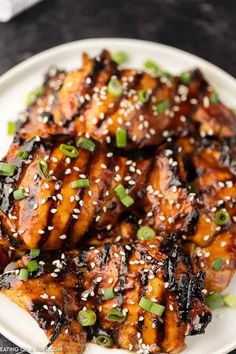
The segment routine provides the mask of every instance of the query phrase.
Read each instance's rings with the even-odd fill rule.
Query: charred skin
[[[114,242],[120,234],[119,242],[130,243],[136,235],[137,229],[143,225],[149,225],[158,233],[165,237],[173,232],[180,234],[191,234],[197,219],[196,201],[188,190],[181,169],[182,162],[178,149],[165,145],[157,149],[155,157],[144,157],[134,160],[110,150],[104,145],[97,142],[94,153],[78,147],[78,158],[68,158],[60,149],[61,144],[76,146],[76,139],[63,135],[55,135],[47,139],[35,138],[28,142],[24,142],[16,138],[4,161],[16,165],[16,174],[12,177],[0,177],[1,198],[0,211],[2,245],[6,243],[12,248],[21,251],[34,248],[55,249],[75,247],[83,241],[92,244],[98,244],[105,241]],[[135,202],[128,209],[115,194],[115,187],[121,183]],[[46,180],[41,176],[38,165],[40,158],[45,160],[52,177],[50,181]],[[90,181],[90,187],[73,189],[70,185],[73,181],[86,178]],[[23,187],[28,194],[21,200],[15,200],[12,192]],[[27,160],[23,160],[17,157],[17,153],[22,150],[27,151],[29,155]]]
[[[199,220],[194,234],[187,239],[192,243],[187,245],[193,257],[200,267],[206,271],[206,286],[209,291],[223,291],[228,285],[236,269],[236,204],[236,180],[235,157],[230,147],[227,143],[221,144],[213,140],[206,139],[190,144],[188,138],[177,143],[183,147],[184,160],[190,159],[191,165],[190,174],[187,178],[191,179],[191,183],[197,196],[199,207]],[[216,221],[216,213],[223,209],[227,211],[230,217],[228,222],[224,225],[218,225]],[[225,260],[223,265],[217,272],[212,267],[213,263],[218,258]]]
[[[146,72],[130,69],[119,69],[116,64],[112,61],[110,53],[105,50],[94,59],[89,58],[87,54],[83,55],[82,69],[66,73],[62,71],[50,71],[44,84],[45,92],[43,96],[38,98],[26,111],[23,115],[25,122],[21,123],[21,127],[17,133],[22,137],[28,140],[37,135],[45,137],[50,134],[61,133],[75,135],[86,133],[96,140],[114,145],[116,130],[121,127],[127,129],[128,139],[127,148],[141,148],[146,146],[159,145],[169,136],[184,136],[189,133],[203,136],[214,135],[219,139],[235,137],[235,115],[220,102],[216,104],[211,103],[212,90],[199,70],[192,71],[190,81],[187,85],[183,84],[180,77],[176,76],[167,78],[166,76],[157,77]],[[115,77],[121,81],[123,88],[122,96],[112,98],[107,89],[110,79]],[[148,101],[143,103],[137,98],[140,90],[147,90],[149,97]],[[169,107],[162,112],[158,112],[155,105],[167,99]]]
[[[87,332],[88,340],[94,341],[101,331],[112,337],[115,347],[136,351],[146,348],[152,353],[163,351],[169,353],[175,353],[183,350],[186,333],[191,334],[202,333],[211,318],[209,310],[205,307],[202,292],[204,285],[204,277],[202,272],[194,273],[190,259],[177,245],[171,250],[161,248],[158,236],[155,240],[146,242],[136,242],[129,246],[107,244],[103,247],[66,252],[51,252],[42,253],[39,259],[39,271],[30,274],[30,279],[24,282],[18,280],[18,271],[5,274],[1,276],[0,285],[2,292],[29,312],[38,323],[40,327],[44,329],[52,344],[56,347],[62,346],[62,353],[82,353],[86,339],[85,329],[82,329],[76,319],[79,310],[86,308],[95,311],[97,315],[97,321],[95,326],[89,328]],[[165,311],[161,319],[139,307],[139,301],[143,296],[165,306]],[[111,321],[107,316],[109,310],[116,307],[123,310],[126,315],[125,321],[121,323]],[[114,288],[115,298],[108,300],[104,300],[104,288]],[[30,259],[28,255],[24,257],[18,264],[20,268],[24,267]],[[198,318],[200,323],[195,322]]]

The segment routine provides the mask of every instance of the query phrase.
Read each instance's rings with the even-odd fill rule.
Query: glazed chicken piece
[[[216,138],[220,140],[229,139],[235,139],[236,135],[236,120],[235,113],[230,109],[223,104],[218,97],[217,93],[211,88],[209,88],[208,91],[203,100],[198,106],[192,117],[192,121],[199,123],[199,132],[201,137],[212,137]]]
[[[31,314],[50,339],[49,345],[61,348],[61,353],[79,354],[83,352],[86,341],[109,343],[108,346],[126,349],[140,353],[155,353],[159,352],[176,353],[184,349],[185,335],[201,334],[211,319],[211,313],[205,305],[202,291],[204,287],[204,272],[195,273],[189,257],[176,245],[171,249],[161,247],[160,238],[156,236],[153,240],[134,242],[131,246],[123,245],[107,244],[99,248],[92,247],[88,249],[65,252],[45,252],[32,261],[37,263],[38,269],[29,273],[29,279],[25,281],[18,280],[22,275],[19,270],[30,266],[31,259],[29,255],[25,255],[22,260],[18,262],[18,270],[3,274],[0,279],[0,287],[3,293]],[[84,327],[77,322],[78,314],[86,316],[87,310],[92,310],[89,322],[83,322],[83,317],[78,320]]]
[[[134,148],[161,144],[169,136],[184,136],[188,133],[196,132],[205,136],[214,134],[220,138],[235,136],[235,128],[228,130],[231,125],[235,127],[235,115],[221,103],[212,99],[213,91],[199,70],[189,73],[187,82],[182,77],[158,76],[135,69],[119,69],[116,64],[112,61],[110,53],[104,50],[101,55],[91,60],[87,54],[83,54],[83,64],[81,69],[67,73],[60,71],[50,70],[44,85],[44,94],[36,99],[35,103],[31,104],[23,115],[24,121],[17,133],[22,137],[28,140],[37,135],[44,137],[50,134],[64,133],[73,135],[86,134],[99,141],[114,144],[116,133],[119,128],[126,129],[128,140],[126,148]]]
[[[194,143],[192,139],[186,139],[178,142],[183,149],[184,158],[186,163],[190,165],[186,168],[189,172],[187,179],[191,181],[191,184],[197,196],[200,216],[194,235],[187,238],[192,243],[188,246],[192,255],[200,266],[200,267],[206,271],[206,286],[209,291],[222,291],[227,287],[236,269],[236,184],[235,155],[227,143],[221,144],[213,140],[203,139]]]
[[[47,139],[35,138],[28,142],[24,142],[16,138],[4,161],[7,166],[13,166],[15,170],[13,176],[4,176],[0,177],[1,200],[0,205],[1,236],[3,244],[19,251],[35,248],[54,249],[65,248],[73,248],[79,244],[84,237],[86,243],[94,243],[94,238],[101,242],[109,236],[109,241],[117,240],[118,227],[121,231],[119,241],[131,243],[132,239],[128,240],[128,236],[133,237],[140,226],[150,226],[158,233],[164,236],[170,233],[183,234],[191,234],[197,219],[196,202],[192,193],[188,191],[182,171],[182,161],[177,147],[165,145],[159,148],[154,157],[145,157],[135,160],[107,149],[107,147],[91,140],[82,140],[89,144],[89,148],[76,147],[77,142],[73,138],[62,135],[55,135]],[[132,219],[133,226],[126,223],[127,218]],[[26,153],[27,157],[22,159],[22,153]],[[125,192],[126,201],[122,200]],[[92,146],[95,151],[90,151]],[[117,192],[117,187],[122,190]],[[131,227],[130,232],[126,229]]]

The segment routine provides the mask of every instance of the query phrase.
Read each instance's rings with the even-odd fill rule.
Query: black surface
[[[16,64],[36,53],[62,43],[84,38],[107,37],[121,37],[145,39],[170,45],[180,48],[200,56],[214,63],[236,77],[236,70],[235,62],[236,54],[236,0],[210,0],[206,1],[200,0],[118,0],[46,0],[6,24],[0,24],[0,75]],[[0,353],[6,352],[2,347],[15,347],[0,335]],[[8,353],[12,352],[9,348]]]

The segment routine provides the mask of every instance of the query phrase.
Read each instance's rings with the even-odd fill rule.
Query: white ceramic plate
[[[225,103],[232,107],[236,107],[236,80],[225,72],[213,65],[197,57],[177,49],[162,45],[138,40],[128,39],[93,39],[73,42],[50,49],[25,61],[3,75],[0,79],[0,131],[1,135],[0,156],[5,153],[11,141],[6,134],[7,121],[15,118],[17,114],[23,107],[23,100],[26,92],[41,84],[43,75],[52,64],[63,68],[70,69],[78,67],[81,63],[81,55],[84,50],[93,55],[98,54],[101,49],[106,48],[112,51],[123,50],[129,54],[129,66],[141,67],[146,59],[151,58],[160,64],[164,69],[173,73],[178,73],[183,70],[199,67],[218,92]],[[35,352],[35,348],[44,348],[47,343],[47,339],[34,320],[20,308],[1,295],[0,300],[0,332],[13,342],[29,352]],[[236,347],[236,338],[235,334],[236,322],[236,309],[225,308],[216,311],[212,322],[208,327],[205,335],[192,337],[187,340],[188,344],[185,354],[225,354]],[[128,351],[105,349],[89,343],[85,354],[122,354]],[[236,278],[230,285],[229,291],[236,293]]]

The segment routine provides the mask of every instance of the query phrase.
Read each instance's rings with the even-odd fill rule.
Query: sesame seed
[[[57,210],[56,208],[52,208],[51,210],[50,208],[50,212],[53,214],[54,214],[58,211]]]
[[[58,237],[63,240],[67,238],[68,237],[64,234]]]

